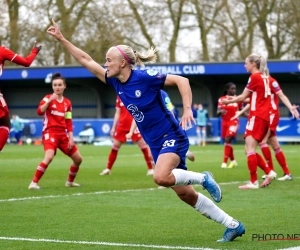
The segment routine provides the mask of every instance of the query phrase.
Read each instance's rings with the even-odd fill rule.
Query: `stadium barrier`
[[[74,140],[77,142],[81,142],[85,143],[110,139],[110,131],[113,123],[113,119],[73,119]],[[286,118],[281,118],[279,124],[276,129],[277,136],[280,142],[300,142],[300,121],[292,119]],[[41,119],[28,119],[28,121],[25,125],[23,133],[23,139],[30,138],[34,141],[34,140],[41,139],[42,132],[42,128],[43,124]],[[221,118],[211,118],[208,125],[207,130],[207,142],[218,142],[222,143],[221,136]],[[243,141],[243,136],[247,122],[247,118],[241,118],[239,124],[237,136],[237,141]],[[196,125],[193,125],[192,128],[188,129],[187,132],[191,144],[195,144],[197,139],[196,129]],[[12,130],[10,133],[10,137],[13,142],[14,134]],[[92,140],[89,136],[93,136]]]

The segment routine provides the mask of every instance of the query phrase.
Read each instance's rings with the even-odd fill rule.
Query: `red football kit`
[[[223,138],[224,140],[225,137],[232,136],[234,137],[236,135],[238,127],[238,119],[231,120],[231,119],[236,113],[238,111],[242,108],[242,103],[231,103],[226,105],[221,103],[222,100],[227,99],[228,99],[229,96],[225,95],[227,96],[221,96],[218,101],[218,108],[219,108],[226,111],[221,117],[222,117],[222,130],[221,138]]]
[[[42,134],[44,146],[45,151],[49,149],[56,151],[57,147],[64,153],[69,156],[73,155],[77,150],[76,146],[69,150],[68,146],[69,140],[67,132],[73,132],[72,119],[72,106],[71,101],[64,97],[61,101],[56,100],[52,100],[49,105],[45,112],[41,112],[40,107],[46,103],[49,99],[52,94],[49,94],[44,97],[42,101],[41,101],[37,110],[37,115],[44,115]]]
[[[2,46],[0,46],[0,75],[1,77],[4,67],[4,62],[7,60],[23,66],[29,67],[39,51],[37,48],[33,48],[30,55],[25,58],[22,57],[17,55],[17,54],[10,50]],[[7,104],[2,94],[0,92],[0,151],[1,151],[6,143],[9,136],[10,127],[9,118],[9,112]]]
[[[271,132],[270,137],[275,136],[276,136],[276,128],[279,122],[280,117],[279,106],[279,102],[278,93],[282,91],[279,84],[274,78],[270,77],[269,78],[270,88],[271,92],[271,96],[270,115],[270,128]]]
[[[5,118],[9,118],[9,111],[5,100],[2,94],[0,92],[0,118],[4,117]]]
[[[244,138],[250,135],[259,142],[262,141],[268,131],[269,127],[270,117],[270,105],[271,105],[269,81],[268,77],[264,76],[259,72],[252,74],[249,78],[248,83],[246,89],[251,92],[250,95],[250,110]]]
[[[30,55],[25,58],[22,57],[18,55],[4,46],[0,46],[0,75],[1,77],[4,67],[4,62],[7,60],[26,67],[29,67],[35,58],[39,51],[35,48],[33,48]],[[2,95],[0,103],[0,118],[3,117],[9,117],[9,113],[8,108],[4,99]]]
[[[128,111],[119,97],[117,95],[116,105],[116,109],[120,109],[120,119],[118,124],[116,130],[114,137],[117,140],[121,142],[126,142],[126,134],[129,133],[133,119],[133,118]],[[132,141],[135,142],[141,139],[142,137],[138,129],[136,129],[133,134],[132,137]]]
[[[0,71],[0,75],[1,77],[4,66],[4,63],[6,60],[22,66],[29,67],[35,58],[39,51],[37,48],[33,48],[30,55],[24,58],[15,53],[9,49],[3,46],[0,46],[0,64],[1,68]]]

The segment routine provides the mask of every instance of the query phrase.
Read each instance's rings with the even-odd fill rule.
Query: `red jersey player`
[[[115,161],[117,157],[118,151],[123,143],[127,141],[126,135],[130,130],[133,118],[128,111],[119,97],[117,95],[116,104],[116,110],[114,118],[114,122],[110,133],[113,138],[113,145],[110,153],[108,159],[107,167],[99,175],[111,175],[111,170]],[[151,157],[149,155],[149,150],[144,140],[138,130],[135,130],[132,136],[132,142],[136,142],[140,148],[144,156],[148,169],[147,175],[153,175],[154,171],[152,167]]]
[[[247,72],[251,73],[248,83],[242,94],[231,99],[223,100],[222,103],[225,104],[244,101],[248,97],[250,97],[250,111],[244,136],[245,140],[245,149],[247,156],[247,162],[250,175],[250,181],[245,185],[238,187],[241,189],[255,189],[259,188],[257,176],[257,170],[258,162],[263,161],[261,156],[255,152],[257,145],[263,140],[267,133],[269,128],[270,90],[268,76],[266,73],[267,68],[266,64],[266,60],[262,55],[252,54],[245,59],[245,67]],[[265,187],[270,184],[274,177],[276,177],[276,173],[263,163],[265,172],[267,175],[265,180],[260,187]]]
[[[283,103],[284,103],[291,113],[294,118],[299,118],[299,114],[297,110],[297,106],[293,107],[288,98],[283,92],[278,82],[273,78],[269,76],[269,80],[271,93],[270,118],[269,130],[263,141],[259,144],[262,152],[266,160],[269,167],[274,170],[272,159],[271,152],[268,146],[269,143],[275,152],[275,156],[284,173],[283,177],[278,178],[279,181],[292,180],[292,176],[290,173],[283,151],[282,151],[276,135],[276,128],[279,122],[280,117],[279,106],[279,97]],[[264,174],[263,178],[264,180],[266,176]]]
[[[265,158],[270,169],[274,170],[271,153],[267,143],[271,145],[275,153],[275,156],[284,173],[283,177],[278,178],[279,181],[292,180],[292,176],[290,173],[283,151],[282,151],[276,135],[276,128],[279,122],[280,115],[279,110],[279,101],[278,96],[286,106],[290,111],[290,112],[294,118],[299,118],[299,114],[297,110],[298,106],[293,106],[290,102],[288,98],[283,92],[278,82],[273,78],[269,76],[269,80],[271,92],[270,118],[269,130],[263,141],[259,144],[262,152]],[[246,106],[239,114],[245,111],[248,107]],[[265,179],[266,175],[261,178]]]
[[[55,155],[58,148],[72,159],[72,164],[70,168],[68,179],[64,186],[71,187],[76,187],[81,186],[74,181],[82,161],[82,158],[73,140],[72,111],[72,106],[71,101],[64,97],[63,93],[66,87],[65,78],[58,73],[55,73],[52,77],[52,86],[54,93],[45,96],[40,103],[36,113],[44,116],[42,136],[43,140],[45,155],[43,160],[38,166],[32,181],[29,186],[29,189],[40,189],[38,182],[41,178]]]
[[[3,46],[0,46],[0,75],[1,77],[4,67],[5,60],[6,61],[10,61],[17,64],[22,66],[29,67],[39,52],[42,46],[40,45],[37,46],[35,41],[34,46],[29,56],[25,57],[26,58],[22,57],[9,49]],[[9,112],[7,104],[0,90],[0,151],[2,150],[8,138],[11,124],[10,123]]]
[[[221,115],[222,121],[222,132],[221,137],[224,141],[224,153],[223,162],[221,168],[232,168],[238,165],[234,157],[233,149],[231,143],[236,135],[238,127],[238,119],[230,119],[235,116],[236,112],[242,108],[242,103],[231,103],[227,105],[222,104],[222,100],[230,98],[235,96],[236,92],[236,86],[233,82],[226,83],[224,95],[220,97],[218,101],[218,105],[217,114]],[[227,161],[230,157],[230,163],[228,167],[227,166]]]

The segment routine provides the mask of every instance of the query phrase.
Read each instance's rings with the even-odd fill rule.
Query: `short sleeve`
[[[255,79],[254,75],[251,75],[248,80],[248,82],[246,86],[246,89],[252,92],[255,91],[257,83],[256,79]]]

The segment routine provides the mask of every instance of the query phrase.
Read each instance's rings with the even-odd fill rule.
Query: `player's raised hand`
[[[52,20],[52,24],[54,24],[47,29],[47,33],[51,35],[58,40],[62,39],[63,37],[63,36],[59,28],[53,19]]]
[[[50,96],[49,101],[50,102],[54,100],[57,100],[58,99],[58,95],[54,93]]]
[[[36,48],[39,52],[42,48],[42,46],[40,43],[38,46],[36,40],[34,43],[34,48]]]

